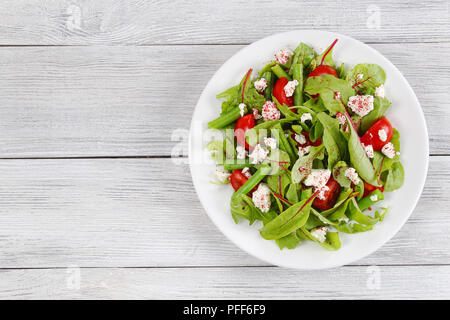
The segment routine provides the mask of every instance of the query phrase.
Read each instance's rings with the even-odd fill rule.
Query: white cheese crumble
[[[262,118],[262,117],[259,113],[258,109],[254,108],[253,109],[253,114],[255,119],[257,120]]]
[[[371,196],[370,195],[370,200],[374,202],[376,202],[378,200],[378,196],[375,194]]]
[[[363,143],[362,145],[366,153],[369,158],[374,158],[374,153],[373,146],[371,145],[367,145],[366,147]]]
[[[282,64],[286,64],[288,61],[292,53],[292,51],[288,49],[281,49],[274,55],[278,63]]]
[[[357,185],[360,183],[360,179],[358,175],[358,174],[354,168],[349,168],[347,169],[346,170],[344,175],[354,184]]]
[[[304,135],[302,134],[295,134],[294,139],[296,141],[300,144],[302,145],[306,143],[306,139]]]
[[[391,142],[389,142],[383,146],[381,150],[383,154],[387,157],[392,159],[393,158],[395,157],[396,153],[394,146]]]
[[[357,79],[360,80],[361,80],[365,77],[364,76],[362,73],[358,73],[357,75]]]
[[[320,191],[319,192],[318,198],[323,199],[325,198],[324,193],[329,189],[326,185],[329,180],[331,175],[331,171],[328,169],[312,169],[310,174],[307,177],[304,183],[307,186],[313,186],[314,188],[314,192]]]
[[[245,159],[246,155],[247,152],[246,152],[245,148],[239,145],[236,148],[237,155],[237,159]]]
[[[328,231],[328,228],[326,227],[319,227],[311,231],[311,235],[321,243],[324,243],[326,240],[326,235]]]
[[[311,146],[307,146],[305,147],[299,147],[298,154],[299,157],[301,157],[308,153],[309,153],[310,147]]]
[[[219,168],[217,168],[214,173],[216,179],[221,183],[225,183],[229,178],[231,174],[226,170],[223,170]]]
[[[250,159],[252,164],[259,164],[263,162],[267,156],[269,152],[269,151],[261,146],[262,145],[258,143],[254,148],[252,152],[249,156]]]
[[[268,137],[264,137],[264,142],[265,146],[271,148],[271,149],[275,149],[277,147],[277,143],[276,139]]]
[[[253,192],[252,196],[252,200],[256,207],[260,209],[263,212],[268,212],[270,208],[271,204],[270,197],[270,190],[268,186],[264,183],[260,183],[256,191]]]
[[[291,97],[294,93],[296,86],[299,84],[297,80],[292,80],[294,81],[289,81],[284,87],[284,91],[287,97]]]
[[[378,131],[378,135],[381,141],[386,142],[387,138],[387,134],[385,130],[383,129],[382,129]]]
[[[260,92],[264,91],[267,87],[267,80],[263,78],[261,78],[261,79],[254,82],[254,86],[257,91]]]
[[[375,94],[374,92],[375,97],[377,97],[384,98],[385,96],[385,89],[384,85],[381,85],[375,89]]]
[[[281,115],[280,111],[279,111],[274,102],[270,101],[266,101],[262,107],[262,117],[266,120],[279,120]]]
[[[301,121],[303,123],[307,121],[307,120],[311,120],[312,122],[312,117],[311,113],[303,113],[301,116],[300,122]]]
[[[241,118],[242,117],[243,117],[245,113],[245,109],[246,105],[244,103],[240,103],[238,107],[239,107],[240,111]]]
[[[355,113],[362,117],[363,117],[368,114],[368,113],[374,109],[373,100],[374,100],[373,96],[369,95],[357,95],[349,98],[348,105],[349,108]]]
[[[336,113],[336,117],[339,121],[339,124],[342,125],[346,124],[346,119],[345,115],[339,112]]]
[[[242,170],[242,174],[248,178],[251,178],[252,176],[250,172],[248,167],[244,167]]]

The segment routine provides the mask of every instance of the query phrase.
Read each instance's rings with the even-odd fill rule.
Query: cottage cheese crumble
[[[360,183],[360,179],[358,175],[358,174],[354,168],[347,168],[344,174],[353,184],[358,185]]]
[[[250,159],[252,164],[259,164],[263,162],[267,156],[269,152],[269,151],[261,146],[262,145],[258,143],[254,148],[252,153],[249,156]]]
[[[373,102],[374,98],[370,95],[366,95],[362,96],[361,95],[357,95],[349,98],[348,105],[349,108],[355,113],[362,117],[363,117],[368,114],[368,113],[374,109]]]
[[[284,86],[284,90],[287,97],[291,97],[294,93],[296,86],[299,84],[297,80],[292,80],[294,81],[290,81]]]
[[[266,120],[279,120],[281,115],[280,111],[279,111],[274,102],[270,101],[266,101],[262,107],[262,117]]]
[[[261,78],[261,79],[254,82],[254,86],[257,91],[259,92],[263,92],[267,87],[267,80],[263,78]]]
[[[270,190],[268,186],[264,183],[260,183],[257,190],[253,192],[252,196],[252,200],[256,207],[260,209],[263,212],[268,212],[270,208],[271,204],[270,197]]]

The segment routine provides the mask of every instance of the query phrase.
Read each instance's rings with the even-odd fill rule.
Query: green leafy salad
[[[293,51],[282,49],[275,53],[274,58],[256,74],[250,68],[238,84],[217,95],[222,102],[220,117],[208,123],[210,129],[222,130],[223,139],[212,140],[207,147],[218,166],[215,173],[215,183],[230,184],[235,190],[230,200],[231,214],[236,223],[245,218],[251,224],[258,220],[262,222],[260,234],[264,239],[275,240],[279,247],[293,249],[304,241],[312,241],[328,250],[338,250],[341,246],[339,233],[355,233],[369,231],[384,218],[388,208],[381,207],[377,210],[371,207],[384,198],[384,192],[394,191],[402,186],[404,179],[404,170],[400,160],[400,135],[384,115],[391,103],[385,96],[384,84],[386,77],[384,70],[377,64],[361,63],[346,71],[343,64],[336,65],[332,57],[336,39],[323,53],[317,54],[313,48],[303,42]]]

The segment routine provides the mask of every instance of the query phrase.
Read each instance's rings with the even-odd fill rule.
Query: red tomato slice
[[[335,204],[341,190],[339,183],[334,180],[331,176],[329,180],[326,185],[330,189],[324,192],[324,199],[319,199],[321,198],[316,197],[313,202],[312,205],[318,209],[325,210],[331,209]]]
[[[290,107],[294,105],[294,102],[292,97],[287,97],[284,88],[288,82],[288,79],[285,77],[283,77],[278,79],[274,86],[273,90],[273,94],[280,104],[284,104]],[[292,110],[292,111],[296,113],[296,110]]]
[[[377,187],[370,184],[364,181],[364,192],[363,197],[365,197],[371,193],[375,190],[377,189],[381,191],[382,192],[384,192],[384,186],[380,187]]]
[[[315,141],[313,143],[310,139],[309,132],[305,131],[302,132],[302,133],[305,137],[306,142],[305,144],[301,144],[297,143],[297,147],[301,147],[304,148],[308,146],[318,146],[322,144],[322,141],[320,137]],[[291,138],[295,140],[295,132],[291,134]]]
[[[230,182],[234,190],[238,190],[240,187],[246,183],[248,179],[242,172],[242,170],[238,169],[231,174],[230,178]]]
[[[372,125],[361,138],[361,142],[365,145],[372,145],[374,150],[377,151],[381,150],[384,145],[391,141],[393,134],[393,130],[392,126],[388,120],[384,117],[383,117]],[[386,133],[387,139],[384,141],[381,140],[379,136],[379,131],[383,129]]]
[[[335,69],[330,66],[326,65],[319,65],[309,74],[307,78],[315,76],[319,76],[327,74],[332,75],[336,77],[338,77],[338,75]]]
[[[249,146],[245,139],[245,135],[247,131],[255,126],[255,119],[253,114],[248,114],[238,119],[235,126],[235,136],[239,145],[244,146],[248,151],[249,147]]]

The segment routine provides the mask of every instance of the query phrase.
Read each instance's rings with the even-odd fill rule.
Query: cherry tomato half
[[[341,190],[339,183],[334,180],[332,176],[330,178],[326,185],[329,189],[328,190],[324,192],[324,199],[321,199],[318,197],[315,198],[312,204],[315,207],[322,210],[327,210],[333,207],[335,204]]]
[[[288,79],[285,77],[283,77],[278,79],[274,86],[273,90],[273,94],[280,104],[284,104],[290,107],[294,105],[294,102],[292,97],[287,97],[284,88],[288,82]],[[292,111],[296,113],[296,110],[292,110]]]
[[[248,114],[238,119],[235,126],[235,136],[239,145],[244,146],[248,151],[249,147],[249,146],[245,139],[245,135],[247,131],[255,126],[255,119],[253,114]]]
[[[315,76],[319,76],[327,74],[332,75],[336,77],[338,77],[338,75],[335,69],[330,66],[326,65],[319,65],[309,74],[307,78]]]
[[[361,138],[361,142],[365,145],[372,145],[374,150],[377,151],[381,150],[383,146],[387,143],[391,141],[393,134],[393,130],[392,126],[388,120],[384,117],[383,117],[372,125]],[[380,138],[379,131],[384,130],[386,134],[386,140],[382,141]]]
[[[381,191],[382,192],[384,192],[384,186],[380,187],[377,187],[370,184],[364,181],[364,192],[363,197],[365,197],[371,193],[375,190],[377,189]]]
[[[302,132],[302,133],[305,137],[306,143],[302,144],[297,143],[297,147],[301,147],[304,148],[308,146],[318,146],[322,144],[322,141],[320,137],[319,138],[318,137],[316,141],[312,142],[309,135],[309,132],[305,131]],[[295,140],[295,132],[291,134],[291,138]]]
[[[243,174],[241,169],[236,169],[238,170],[234,170],[230,177],[230,182],[235,191],[236,190],[237,190],[243,185],[247,182],[248,178]]]

